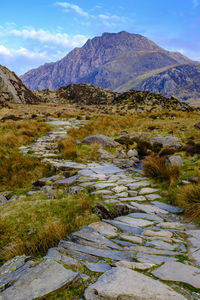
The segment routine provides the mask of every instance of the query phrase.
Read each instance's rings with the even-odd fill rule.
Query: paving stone
[[[97,194],[97,195],[100,194],[107,195],[111,195],[114,193],[112,191],[108,190],[100,190],[90,193],[94,195]]]
[[[125,186],[120,185],[116,186],[116,187],[112,189],[115,193],[120,193],[128,190],[129,189]]]
[[[140,195],[149,194],[151,194],[158,191],[158,189],[150,188],[142,188],[139,192]]]
[[[133,202],[130,203],[130,204],[135,207],[139,210],[148,214],[159,214],[164,215],[168,214],[168,211],[165,210],[157,207],[153,205],[145,204],[141,204]]]
[[[121,173],[122,171],[122,170],[114,165],[111,164],[109,165],[102,166],[91,168],[91,172],[92,171],[99,174],[112,174]]]
[[[149,269],[155,266],[157,264],[151,263],[145,263],[131,262],[123,261],[119,261],[114,264],[114,266],[118,267],[122,267],[131,269],[136,270],[142,270],[144,271]]]
[[[129,241],[136,244],[143,244],[143,239],[141,237],[132,235],[120,234],[119,237],[120,238],[124,240]]]
[[[178,247],[178,245],[171,244],[160,240],[152,240],[154,241],[147,242],[146,241],[145,246],[154,247],[158,249],[172,250],[172,251],[176,249],[179,250]]]
[[[182,255],[184,254],[176,251],[166,250],[156,249],[151,247],[147,247],[139,245],[136,245],[132,247],[129,247],[130,252],[132,250],[140,253],[144,253],[158,255],[164,255],[175,256]],[[125,248],[127,247],[124,247],[124,250],[129,250]]]
[[[134,201],[140,201],[138,202],[142,201],[146,201],[146,198],[143,196],[138,196],[134,197],[129,197],[121,199],[119,200],[121,201],[125,201],[129,202]]]
[[[196,262],[196,264],[200,266],[200,229],[196,230],[188,230],[187,232],[189,244],[189,254],[192,259]]]
[[[107,223],[103,222],[96,222],[89,225],[89,227],[91,227],[101,234],[108,238],[113,238],[117,236],[118,235],[117,230],[118,232],[117,228]]]
[[[70,185],[71,184],[75,183],[77,181],[78,177],[76,174],[75,176],[74,176],[60,180],[54,182],[53,186],[57,188],[58,187],[65,187]]]
[[[111,249],[116,249],[120,250],[121,248],[121,247],[112,242],[101,234],[91,227],[87,226],[83,226],[81,230],[73,233],[70,235],[70,239],[73,241],[77,241],[82,244],[87,245],[91,245],[95,247],[106,249],[113,248]],[[83,239],[83,244],[82,242]]]
[[[128,196],[128,192],[121,192],[123,193],[115,194],[116,199],[117,198],[122,199],[123,197],[123,201],[125,197],[126,199]]]
[[[130,184],[126,185],[130,188],[128,189],[132,189],[132,190],[148,186],[150,185],[150,182],[146,181],[138,181],[140,182],[136,182],[132,184]]]
[[[128,190],[128,194],[130,197],[134,197],[137,196],[138,192],[133,190]]]
[[[127,247],[125,248],[130,247],[131,247],[137,244],[134,244],[131,242],[126,241],[118,239],[112,239],[112,241],[120,245],[120,246]]]
[[[86,290],[84,295],[86,300],[97,300],[126,299],[155,300],[186,300],[186,298],[176,292],[168,286],[160,282],[142,274],[133,270],[126,268],[120,267],[116,267],[106,272],[101,276],[98,279],[95,283],[89,286]]]
[[[112,187],[117,185],[114,183],[108,183],[110,182],[106,183],[100,183],[102,182],[94,184],[94,188],[98,190],[102,189],[100,190],[107,188],[108,187]]]
[[[124,222],[122,223],[127,223],[129,225],[137,227],[143,227],[141,228],[153,225],[154,223],[150,221],[141,219],[135,219],[131,217],[127,216],[121,216],[116,218],[113,220]]]
[[[74,258],[81,261],[96,262],[98,261],[98,258],[92,255],[85,253],[75,250],[71,249],[66,249],[63,247],[57,247],[58,251],[62,253],[66,253],[68,255],[74,256],[72,257]]]
[[[171,256],[157,255],[148,254],[142,253],[137,253],[136,257],[138,261],[145,263],[147,263],[147,262],[156,264],[160,265],[162,263],[169,261],[177,261],[177,258]]]
[[[183,282],[189,284],[197,289],[200,289],[200,269],[192,266],[190,265],[186,265],[182,263],[178,262],[166,262],[166,263],[157,269],[152,272],[152,274],[162,280],[172,281],[179,282]]]
[[[132,260],[132,258],[135,253],[134,251],[125,251],[109,250],[99,249],[87,246],[85,246],[62,240],[59,244],[59,247],[63,247],[67,249],[70,249],[75,250],[81,252],[99,257],[108,258],[115,260],[124,260],[122,259],[128,260]]]
[[[69,256],[67,256],[59,252],[57,248],[50,248],[47,253],[45,257],[43,258],[50,258],[61,261],[62,262],[69,266],[76,267],[78,266],[78,261],[76,259],[72,258]]]
[[[60,264],[50,259],[48,259],[31,268],[24,274],[10,287],[5,290],[1,293],[1,299],[8,299],[23,300],[39,298],[49,294],[54,291],[58,290],[61,288],[71,284],[77,281],[79,277],[78,273],[71,271],[73,270],[66,269]]]
[[[160,195],[156,194],[148,194],[150,195],[146,195],[147,200],[152,201],[157,200],[155,199],[159,199],[162,197]]]
[[[111,266],[108,264],[104,262],[99,262],[97,263],[85,263],[86,266],[90,271],[95,272],[103,272],[107,271],[111,269]]]
[[[140,234],[144,231],[140,228],[128,225],[119,221],[111,220],[103,220],[103,221],[112,225],[126,232],[133,234]]]
[[[176,222],[163,222],[159,224],[160,227],[166,229],[174,229],[181,230],[185,230],[185,226],[183,224]]]
[[[156,215],[154,215],[143,213],[132,213],[127,216],[129,216],[135,218],[144,219],[161,222],[163,219]]]
[[[172,232],[168,231],[163,231],[165,230],[161,231],[155,231],[147,229],[143,231],[142,235],[146,236],[155,237],[164,237],[171,238],[173,236]]]
[[[152,204],[159,208],[160,208],[167,211],[171,213],[179,213],[183,212],[183,208],[182,210],[181,208],[171,205],[161,202],[157,201],[153,201],[155,202],[152,202]]]

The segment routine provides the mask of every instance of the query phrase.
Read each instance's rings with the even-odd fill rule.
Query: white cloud
[[[87,18],[91,16],[90,15],[80,7],[78,5],[67,3],[69,2],[58,2],[54,3],[58,6],[59,6],[67,10],[67,11],[70,10],[71,10],[82,16],[87,17]]]
[[[10,50],[5,47],[6,46],[0,45],[0,55],[10,56]]]
[[[46,58],[47,60],[47,55],[46,57],[45,53],[39,53],[31,51],[23,47],[21,47],[18,49],[10,49],[2,45],[0,45],[0,55],[11,57],[18,56],[23,56],[27,58]]]
[[[12,29],[7,33],[16,37],[22,38],[26,40],[36,40],[41,42],[42,43],[51,43],[56,44],[63,47],[70,48],[82,46],[86,41],[87,37],[83,35],[75,35],[70,37],[68,34],[64,33],[51,33],[42,29],[38,30],[32,29],[21,29],[23,30]]]

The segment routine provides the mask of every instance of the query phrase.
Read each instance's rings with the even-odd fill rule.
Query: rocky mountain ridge
[[[104,33],[102,36],[89,39],[82,48],[76,48],[59,61],[43,65],[36,69],[31,70],[20,77],[29,89],[36,90],[48,89],[53,90],[72,83],[76,84],[81,83],[87,83],[104,88],[108,88],[114,90],[121,86],[130,80],[154,70],[175,65],[190,63],[191,60],[179,53],[166,51],[154,43],[143,36],[122,31],[118,33]]]
[[[21,80],[16,74],[5,67],[0,65],[0,104],[4,106],[6,102],[21,103],[25,103],[30,104],[39,102],[38,101],[38,99],[35,94],[26,87]]]

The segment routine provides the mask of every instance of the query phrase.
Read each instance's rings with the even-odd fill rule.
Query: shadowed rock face
[[[153,42],[140,35],[129,33],[124,31],[117,33],[104,33],[102,36],[89,39],[82,48],[76,48],[59,61],[54,63],[46,64],[36,69],[31,70],[21,77],[23,81],[30,89],[37,90],[48,89],[52,90],[73,83],[88,83],[97,86],[113,90],[130,80],[149,71],[177,64],[190,63],[189,59],[178,53],[170,52],[161,48]]]
[[[7,68],[0,65],[0,104],[5,104],[6,102],[21,103],[26,103],[30,104],[37,103],[39,100],[23,83],[20,78],[18,78],[14,72],[12,72],[8,69]]]

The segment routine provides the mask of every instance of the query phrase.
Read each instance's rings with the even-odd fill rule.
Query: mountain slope
[[[73,83],[88,83],[97,86],[113,90],[124,84],[128,81],[144,74],[150,71],[175,65],[190,63],[191,61],[179,53],[170,52],[163,49],[143,36],[122,31],[118,33],[105,33],[100,37],[96,37],[91,40],[89,39],[82,48],[76,48],[62,59],[54,63],[46,64],[36,69],[31,70],[21,77],[23,81],[29,88],[35,90],[48,89],[52,90]]]
[[[5,67],[0,65],[0,104],[3,104],[7,102],[20,103],[25,103],[30,104],[38,102],[38,98],[33,94],[33,92],[28,89],[23,83],[20,78],[18,78],[16,74]]]

